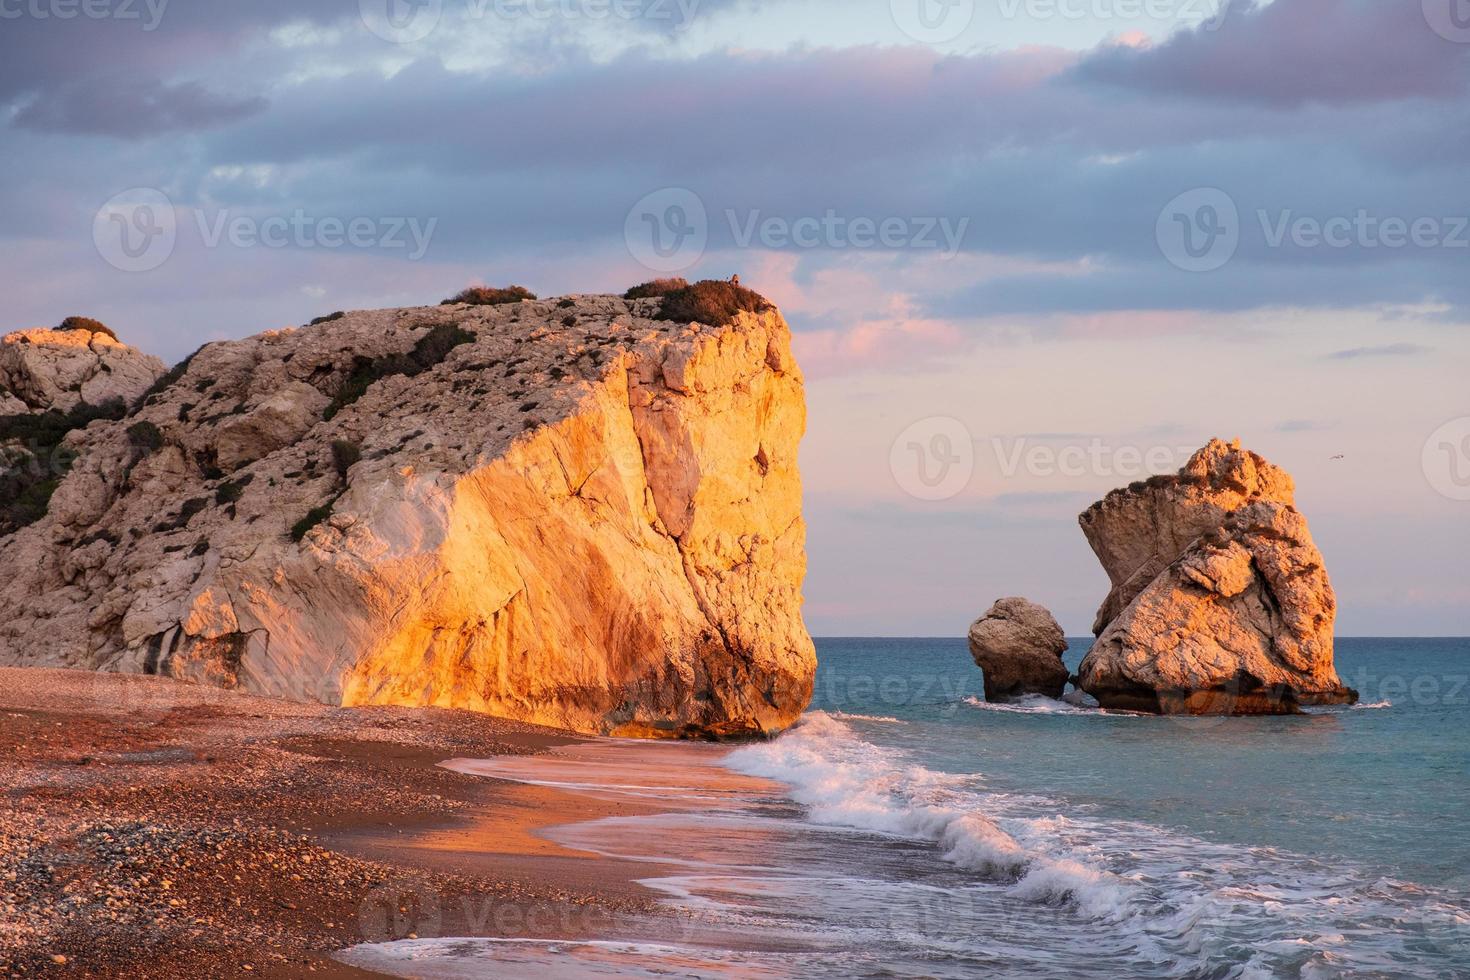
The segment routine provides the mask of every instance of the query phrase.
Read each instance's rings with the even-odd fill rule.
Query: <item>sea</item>
[[[615,817],[551,829],[546,835],[568,847],[640,863],[666,915],[608,921],[601,932],[558,938],[423,936],[355,947],[342,958],[394,976],[478,979],[488,977],[888,977],[1309,978],[1470,977],[1470,639],[1339,638],[1338,673],[1362,694],[1359,704],[1289,717],[1161,718],[1033,696],[1015,704],[988,704],[963,639],[823,638],[814,700],[799,725],[772,741],[731,747],[606,740],[563,755],[468,762],[465,771],[673,807],[658,815]],[[1072,641],[1065,659],[1075,669],[1091,638]]]

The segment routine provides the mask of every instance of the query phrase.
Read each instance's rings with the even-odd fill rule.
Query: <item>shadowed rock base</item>
[[[1358,691],[1345,687],[1325,692],[1301,692],[1277,688],[1246,691],[1220,688],[1190,691],[1172,690],[1153,690],[1139,685],[1134,688],[1100,688],[1089,691],[1103,708],[1166,715],[1301,715],[1303,706],[1347,705],[1358,703]]]

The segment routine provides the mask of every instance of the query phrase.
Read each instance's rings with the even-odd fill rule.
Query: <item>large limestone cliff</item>
[[[724,327],[661,321],[659,300],[582,296],[495,306],[460,305],[351,313],[313,326],[206,345],[127,418],[72,432],[66,439],[79,454],[41,520],[0,540],[0,663],[61,665],[161,674],[264,694],[334,703],[454,706],[599,734],[722,736],[771,732],[794,722],[810,696],[816,656],[799,614],[805,559],[796,450],[804,428],[803,383],[779,312],[742,313]]]
[[[1321,555],[1293,501],[1294,485],[1290,475],[1237,444],[1213,440],[1193,456],[1177,475],[1160,477],[1112,492],[1080,516],[1081,527],[1113,583],[1096,621],[1097,640],[1079,667],[1079,685],[1104,706],[1170,713],[1277,713],[1295,711],[1300,704],[1351,703],[1358,696],[1338,678],[1332,659],[1336,602]]]

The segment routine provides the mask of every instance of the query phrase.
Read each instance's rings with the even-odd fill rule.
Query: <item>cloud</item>
[[[646,193],[675,185],[697,191],[709,215],[710,249],[698,269],[720,277],[736,271],[780,297],[820,373],[931,363],[983,337],[1051,331],[1073,337],[1197,333],[1220,311],[1434,306],[1445,320],[1465,319],[1470,302],[1461,249],[1272,248],[1255,215],[1289,213],[1322,220],[1363,210],[1407,218],[1463,213],[1463,166],[1470,157],[1470,102],[1288,101],[1266,110],[1241,98],[1193,99],[1143,86],[1099,85],[1078,68],[1118,54],[1035,48],[948,55],[918,46],[677,53],[652,41],[602,60],[572,48],[534,69],[446,57],[436,46],[390,45],[354,25],[357,5],[267,3],[252,13],[222,12],[217,22],[180,6],[153,33],[105,31],[90,24],[38,36],[32,23],[0,39],[1,53],[31,58],[30,41],[53,49],[11,117],[0,239],[56,238],[70,243],[76,261],[95,261],[88,209],[133,186],[160,187],[180,209],[278,214],[300,208],[315,216],[439,219],[428,262],[456,268],[524,268],[529,256],[618,271],[632,269],[623,234],[629,207]],[[943,263],[919,249],[739,248],[729,217],[820,218],[829,211],[850,218],[968,221],[960,255]],[[1237,254],[1224,268],[1202,275],[1174,269],[1160,251],[1155,224],[1169,199],[1194,187],[1222,187],[1238,205],[1243,229]],[[1278,0],[1269,8],[1248,7],[1200,44],[1234,44],[1279,9],[1322,12],[1318,0]],[[1331,36],[1360,36],[1367,12],[1347,3]],[[1397,36],[1423,24],[1383,21],[1386,48],[1420,43]],[[85,152],[55,153],[56,137],[89,139]],[[293,21],[330,29],[274,30]],[[1135,51],[1151,58],[1176,41]],[[13,71],[0,56],[0,81]]]
[[[1326,431],[1336,428],[1336,423],[1324,422],[1306,419],[1293,419],[1280,422],[1275,427],[1275,432],[1286,433],[1302,433]]]
[[[1079,78],[1158,94],[1208,100],[1232,100],[1281,107],[1317,102],[1336,105],[1417,98],[1448,100],[1464,95],[1470,58],[1465,49],[1433,33],[1418,2],[1370,0],[1277,0],[1271,3],[1223,0],[1227,13],[1221,20],[1178,32],[1158,46],[1114,45],[1098,50],[1076,69]]]
[[[1431,352],[1433,348],[1411,343],[1395,343],[1386,345],[1365,346],[1335,351],[1326,356],[1330,360],[1352,360],[1370,358],[1412,356]]]
[[[170,84],[151,79],[88,80],[47,90],[22,107],[15,117],[15,125],[43,132],[109,136],[126,139],[137,139],[175,130],[199,130],[230,124],[267,110],[268,101],[260,96],[237,98],[212,92],[197,82]]]

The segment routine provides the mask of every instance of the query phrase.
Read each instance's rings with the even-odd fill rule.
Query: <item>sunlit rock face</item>
[[[1305,520],[1293,505],[1294,484],[1288,474],[1238,445],[1212,440],[1177,473],[1114,491],[1081,515],[1081,526],[1114,585],[1094,624],[1098,638],[1078,669],[1080,686],[1106,707],[1184,714],[1290,713],[1303,704],[1352,703],[1358,695],[1341,683],[1333,663],[1334,592]]]
[[[99,406],[115,398],[130,402],[142,394],[165,371],[165,365],[157,358],[140,352],[103,333],[40,328],[12,332],[0,337],[0,416],[51,410],[68,411],[83,402]]]
[[[162,674],[271,695],[344,704],[428,705],[463,708],[593,733],[715,737],[770,733],[794,722],[810,698],[816,657],[800,611],[805,559],[797,452],[805,421],[802,377],[790,353],[788,328],[779,313],[743,314],[722,328],[655,320],[660,301],[583,296],[490,307],[460,305],[353,313],[327,323],[204,346],[169,386],[127,419],[71,434],[80,455],[39,522],[0,540],[0,663],[65,665]],[[127,431],[141,421],[158,427],[162,445],[140,447]]]

